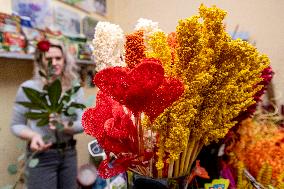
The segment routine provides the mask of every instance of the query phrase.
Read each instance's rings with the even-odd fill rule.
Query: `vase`
[[[184,189],[186,185],[186,181],[187,177],[185,176],[183,176],[175,178],[153,178],[137,174],[137,173],[132,172],[128,172],[127,176],[128,178],[128,189]]]

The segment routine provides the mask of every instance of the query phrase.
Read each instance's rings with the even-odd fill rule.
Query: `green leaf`
[[[73,107],[69,107],[67,111],[68,114],[70,115],[75,114],[76,110],[77,109]]]
[[[66,91],[65,90],[65,95],[70,95],[72,92],[72,88],[70,89]]]
[[[43,118],[37,122],[37,126],[42,127],[42,126],[46,126],[49,122],[49,118],[47,117],[48,118]]]
[[[31,102],[32,104],[36,104],[42,108],[47,108],[45,103],[44,102],[42,98],[43,95],[44,97],[44,93],[38,91],[34,89],[26,87],[22,87],[24,92],[27,97]]]
[[[28,164],[29,167],[32,168],[36,167],[37,164],[38,166],[39,160],[38,158],[34,158],[30,160]]]
[[[82,86],[75,86],[71,88],[72,89],[67,90],[63,96],[62,101],[64,101],[68,103],[71,99],[71,95],[72,96],[76,93],[78,92],[81,87]]]
[[[76,86],[74,87],[73,88],[72,93],[74,94],[78,92],[81,87],[82,86]]]
[[[87,107],[85,105],[80,103],[73,102],[68,106],[71,107],[78,108],[79,109],[83,109]]]
[[[17,159],[18,162],[24,160],[25,158],[25,153],[24,153],[20,155]]]
[[[11,184],[0,187],[0,189],[13,189],[14,185],[9,185]]]
[[[47,110],[51,109],[49,108],[49,104],[46,97],[47,97],[47,93],[45,92],[43,92],[41,96],[42,103],[45,105],[46,110]]]
[[[66,94],[65,94],[60,101],[60,105],[61,103],[66,104],[70,101],[71,97],[70,95]]]
[[[8,170],[9,174],[13,175],[17,173],[18,169],[16,164],[11,164],[8,166]]]
[[[44,110],[42,106],[42,105],[35,103],[21,101],[17,102],[15,102],[27,108],[35,110]]]
[[[73,94],[77,93],[81,87],[80,85],[76,86],[75,86],[65,92],[66,94],[71,96]]]
[[[64,104],[61,100],[55,110],[55,112],[60,113],[61,113],[64,106]]]
[[[61,96],[62,90],[61,83],[59,79],[55,80],[50,86],[49,85],[47,89],[48,93],[48,97],[50,101],[53,111],[54,110],[58,104],[58,102]]]
[[[25,113],[26,118],[35,120],[45,118],[49,118],[49,113],[45,112],[29,112]]]

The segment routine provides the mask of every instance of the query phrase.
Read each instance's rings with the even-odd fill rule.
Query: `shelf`
[[[16,59],[23,60],[33,60],[33,55],[29,54],[25,54],[15,53],[8,52],[6,53],[2,52],[1,54],[0,52],[0,58]]]
[[[23,54],[19,53],[5,52],[7,53],[1,52],[0,54],[0,58],[14,59],[21,60],[33,60],[34,58],[32,54]],[[82,64],[95,65],[94,61],[92,60],[83,60],[77,59],[76,62],[78,64]]]

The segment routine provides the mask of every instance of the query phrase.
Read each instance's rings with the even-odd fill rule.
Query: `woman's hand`
[[[47,143],[46,145],[42,138],[42,136],[38,134],[34,134],[31,139],[30,148],[33,151],[43,151],[48,149],[52,144],[53,143]]]
[[[34,131],[33,131],[29,128],[24,128],[20,134],[19,136],[23,139],[28,140],[30,144],[29,146],[32,151],[42,151],[47,149],[52,145],[51,143],[47,143],[47,145],[42,138],[42,136],[38,133]]]

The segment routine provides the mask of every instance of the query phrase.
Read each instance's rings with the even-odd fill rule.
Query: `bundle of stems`
[[[185,149],[184,150],[180,155],[179,159],[175,160],[171,160],[169,165],[168,174],[168,178],[178,177],[190,175],[189,174],[193,164],[201,150],[204,145],[201,141],[191,138],[189,138]]]

